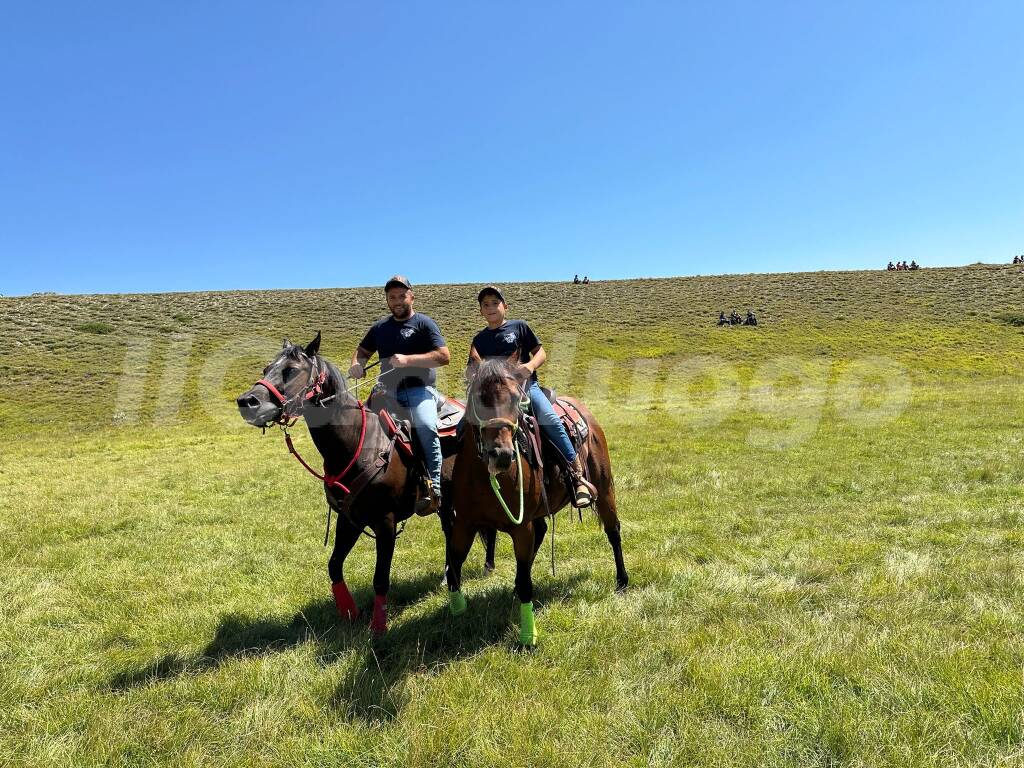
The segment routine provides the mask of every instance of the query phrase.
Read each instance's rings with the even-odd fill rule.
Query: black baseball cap
[[[384,287],[386,291],[395,286],[400,286],[411,290],[412,286],[408,279],[401,275],[396,274],[387,281]]]
[[[481,303],[484,297],[488,295],[495,295],[501,302],[506,303],[502,293],[495,285],[487,285],[478,292],[478,303]]]

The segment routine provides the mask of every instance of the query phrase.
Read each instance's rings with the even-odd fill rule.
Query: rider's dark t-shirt
[[[358,345],[368,352],[376,352],[381,360],[381,381],[390,391],[395,392],[404,387],[435,385],[437,372],[432,368],[406,367],[393,374],[388,373],[394,369],[388,358],[397,353],[406,355],[426,353],[447,345],[435,321],[427,315],[416,313],[402,322],[389,315],[375,322]]]
[[[524,363],[530,360],[532,350],[541,345],[540,340],[525,320],[507,320],[496,329],[486,328],[477,333],[473,340],[472,345],[483,359],[487,359],[496,357],[507,358],[518,350],[520,362]],[[531,379],[537,381],[536,371]]]

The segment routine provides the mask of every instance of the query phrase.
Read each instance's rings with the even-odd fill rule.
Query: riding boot
[[[568,470],[573,490],[572,506],[576,508],[583,508],[591,506],[597,495],[597,490],[595,486],[586,480],[581,456],[577,454],[573,462],[567,465]]]

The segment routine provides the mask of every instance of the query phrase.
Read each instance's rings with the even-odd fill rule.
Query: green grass
[[[444,542],[434,521],[413,519],[399,542],[393,577],[391,632],[381,640],[335,619],[326,576],[322,494],[273,434],[246,428],[232,412],[231,398],[254,380],[282,334],[305,340],[323,328],[326,355],[344,361],[367,322],[383,312],[377,289],[0,299],[0,434],[0,765],[803,765],[1005,765],[1022,763],[1024,432],[1023,331],[998,316],[1023,310],[1020,276],[1008,268],[978,266],[956,270],[751,276],[565,285],[520,284],[506,292],[552,349],[543,379],[585,396],[609,431],[631,589],[616,597],[610,548],[592,517],[557,516],[555,576],[546,546],[535,567],[540,645],[532,654],[517,650],[510,542],[499,538],[497,574],[484,577],[476,547],[467,567],[468,614],[454,621],[438,583]],[[439,320],[459,360],[477,322],[469,286],[427,286],[418,292],[419,307]],[[373,542],[361,541],[345,574],[361,606],[372,600]],[[756,329],[714,329],[719,308],[757,311],[764,325]],[[117,325],[105,336],[75,331],[83,321]],[[248,351],[211,367],[211,353],[241,346]]]

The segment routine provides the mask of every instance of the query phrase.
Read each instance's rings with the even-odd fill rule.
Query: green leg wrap
[[[467,610],[466,600],[461,591],[449,591],[449,611],[452,616],[459,616]]]
[[[537,639],[537,634],[533,606],[532,602],[520,604],[520,643],[524,646],[532,647],[536,645]]]

